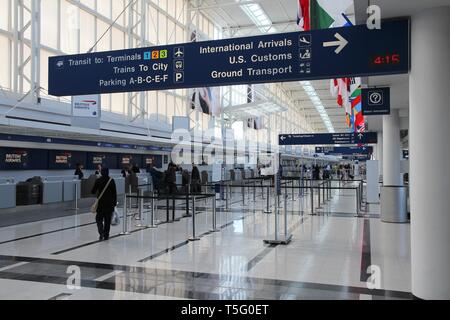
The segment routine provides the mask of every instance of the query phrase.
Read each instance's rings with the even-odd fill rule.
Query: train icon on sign
[[[174,65],[175,70],[184,70],[184,60],[175,60]]]

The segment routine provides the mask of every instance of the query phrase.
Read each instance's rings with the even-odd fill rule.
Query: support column
[[[400,163],[401,159],[401,153],[400,128],[400,122],[398,110],[392,109],[390,115],[383,116],[383,185],[388,186],[402,186],[403,184],[401,173],[401,167]]]
[[[412,273],[412,293],[417,297],[423,299],[450,299],[450,192],[450,146],[448,128],[450,121],[450,94],[448,78],[450,71],[450,6],[426,10],[412,17],[412,70],[410,76],[410,149],[411,239]]]
[[[383,175],[383,134],[382,132],[378,132],[378,143],[376,147],[377,152],[377,156],[376,160],[380,161],[379,162],[379,170],[381,178]]]

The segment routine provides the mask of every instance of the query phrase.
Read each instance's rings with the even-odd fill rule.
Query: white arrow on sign
[[[360,141],[363,137],[363,134],[360,133],[359,135]]]
[[[285,136],[281,136],[280,139],[282,141],[283,141],[287,138]]]
[[[335,37],[338,40],[336,41],[324,42],[323,45],[323,47],[332,47],[337,46],[335,53],[338,54],[347,46],[348,42],[343,36],[336,32]]]

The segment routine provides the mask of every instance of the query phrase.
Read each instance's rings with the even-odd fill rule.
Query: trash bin
[[[405,223],[409,222],[408,218],[407,207],[407,187],[403,186],[381,186],[381,219],[383,222],[394,223]]]

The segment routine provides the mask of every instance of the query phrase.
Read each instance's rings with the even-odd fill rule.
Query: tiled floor
[[[120,236],[122,225],[112,228],[110,241],[98,243],[94,216],[88,213],[0,228],[0,299],[305,299],[411,299],[410,271],[409,224],[384,224],[378,218],[378,205],[368,205],[362,216],[357,217],[355,190],[333,190],[333,197],[323,205],[319,215],[310,215],[310,195],[299,198],[297,194],[287,202],[287,226],[294,239],[288,246],[264,244],[264,240],[274,238],[275,214],[265,214],[266,202],[259,192],[255,202],[252,194],[243,202],[239,194],[235,194],[227,212],[223,202],[219,200],[217,212],[219,232],[210,232],[212,221],[211,202],[199,201],[196,219],[196,233],[202,238],[192,243],[186,240],[192,236],[192,218],[187,217],[173,223],[165,223],[166,210],[159,210],[158,219],[164,222],[155,229],[138,228],[133,219],[130,235]],[[368,278],[366,267],[371,265],[381,272],[375,281],[380,287],[371,291],[363,280]],[[280,238],[284,237],[284,214],[279,217]],[[180,201],[175,215],[180,218],[185,212]],[[81,288],[74,289],[79,274]]]

